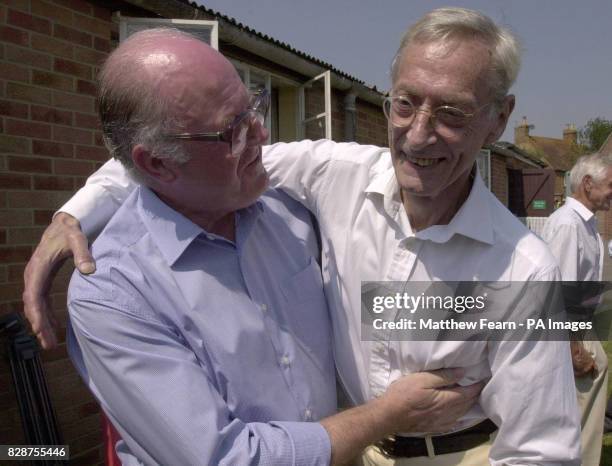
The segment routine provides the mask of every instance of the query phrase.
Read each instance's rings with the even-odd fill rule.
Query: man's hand
[[[473,405],[484,385],[480,383],[462,387],[456,385],[463,375],[463,371],[459,369],[445,369],[427,373],[416,373],[405,376],[392,383],[381,397],[360,406],[346,410],[333,416],[324,419],[320,422],[329,434],[332,449],[331,460],[332,465],[345,464],[356,456],[368,445],[396,432],[443,432],[449,430],[462,415]]]
[[[417,373],[405,376],[392,383],[380,400],[387,405],[386,409],[388,413],[395,413],[391,417],[392,424],[390,429],[394,432],[404,432],[439,433],[449,431],[459,418],[465,414],[474,404],[484,385],[479,383],[463,387],[456,385],[457,381],[464,375],[460,369],[445,369],[432,372]]]
[[[87,239],[81,231],[79,222],[71,215],[64,213],[58,213],[43,234],[41,240],[25,268],[24,275],[24,290],[23,294],[24,312],[43,349],[53,349],[57,344],[57,323],[53,315],[48,294],[50,287],[57,272],[63,263],[69,256],[73,255],[75,265],[81,273],[88,274],[95,272],[95,263],[89,252]]]
[[[574,373],[576,377],[583,377],[589,375],[595,377],[598,369],[593,356],[587,351],[582,342],[578,341],[570,341],[570,346]]]

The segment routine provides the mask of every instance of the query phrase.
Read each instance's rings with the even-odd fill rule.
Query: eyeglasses
[[[263,126],[268,112],[270,101],[270,95],[267,89],[263,88],[251,93],[249,105],[247,109],[234,117],[224,130],[215,132],[188,133],[170,134],[164,137],[182,140],[188,140],[210,142],[224,142],[230,144],[231,152],[234,157],[239,157],[245,149],[247,144],[249,130],[255,122]]]
[[[383,109],[386,117],[394,127],[403,128],[410,126],[414,120],[417,113],[429,113],[429,119],[433,129],[437,129],[441,126],[456,129],[464,128],[479,111],[491,104],[490,102],[478,108],[473,113],[467,113],[460,109],[450,106],[444,105],[431,110],[422,109],[415,105],[409,96],[389,96],[383,100]]]

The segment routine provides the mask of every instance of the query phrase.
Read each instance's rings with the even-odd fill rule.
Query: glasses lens
[[[394,126],[401,127],[408,126],[411,122],[415,113],[415,107],[407,97],[388,97],[384,102],[383,110],[386,116]]]
[[[464,127],[468,120],[468,115],[459,109],[453,107],[443,106],[436,109],[435,114],[435,120],[440,123],[448,127],[457,128]]]

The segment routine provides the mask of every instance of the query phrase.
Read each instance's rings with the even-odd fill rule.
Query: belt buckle
[[[428,458],[433,458],[436,456],[434,446],[432,439],[432,436],[428,434],[424,437],[427,453]]]

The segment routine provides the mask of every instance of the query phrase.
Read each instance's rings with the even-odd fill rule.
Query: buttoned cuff
[[[53,215],[55,215],[60,212],[64,212],[73,216],[80,222],[81,230],[90,240],[100,232],[118,208],[117,204],[108,190],[101,186],[93,184],[89,184],[84,186]]]
[[[272,422],[271,424],[283,429],[292,440],[293,452],[293,465],[298,466],[329,466],[331,459],[331,442],[326,430],[320,423],[312,422]]]

